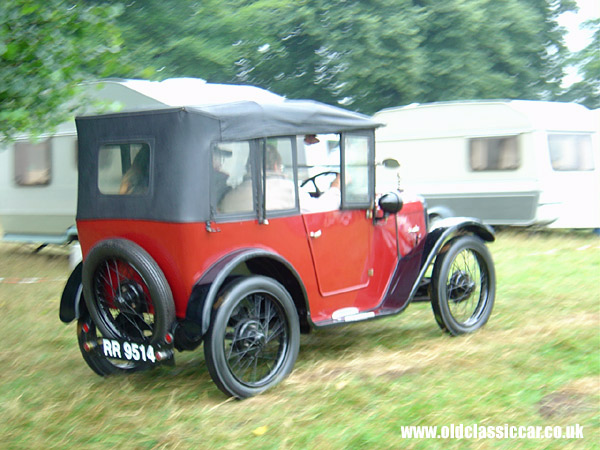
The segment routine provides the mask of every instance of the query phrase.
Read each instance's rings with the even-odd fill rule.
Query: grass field
[[[110,448],[285,449],[375,449],[417,448],[430,449],[599,448],[600,436],[600,238],[589,233],[529,232],[503,231],[491,248],[496,263],[498,286],[495,309],[487,326],[474,334],[456,338],[445,336],[437,327],[428,304],[413,304],[401,315],[387,319],[319,331],[302,337],[300,354],[294,372],[284,383],[260,396],[244,401],[227,400],[211,381],[204,363],[202,350],[176,354],[177,366],[126,376],[101,379],[86,366],[78,351],[74,324],[64,325],[58,319],[59,299],[69,270],[66,249],[45,249],[35,255],[32,247],[0,243],[0,364],[0,448],[65,448],[106,449]],[[584,439],[401,439],[402,425],[449,426],[455,424],[487,426],[583,426]]]

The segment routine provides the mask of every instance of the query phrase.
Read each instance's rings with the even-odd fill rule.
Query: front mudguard
[[[460,217],[449,218],[436,220],[435,224],[429,232],[427,236],[423,256],[423,262],[433,253],[437,253],[444,243],[459,235],[468,234],[476,235],[486,242],[493,242],[495,239],[495,234],[493,229],[478,219],[474,218]]]
[[[82,263],[80,262],[74,269],[69,277],[62,294],[59,311],[59,317],[62,322],[69,323],[80,317],[82,304]]]
[[[421,268],[418,276],[409,295],[409,301],[413,299],[428,269],[439,254],[443,251],[445,244],[457,236],[466,235],[473,235],[477,236],[486,242],[493,242],[495,239],[495,234],[493,229],[476,218],[458,217],[437,220],[434,227],[427,234],[421,261]]]

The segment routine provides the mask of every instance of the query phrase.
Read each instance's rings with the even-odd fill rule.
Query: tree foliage
[[[147,0],[130,4],[120,19],[126,37],[125,50],[136,55],[136,59],[159,69],[158,77],[177,76],[196,76],[215,82],[241,82],[257,85],[291,97],[312,98],[370,113],[385,107],[414,102],[482,98],[552,98],[559,93],[566,52],[556,18],[563,11],[575,8],[572,0],[413,0],[236,0],[192,2],[181,0],[162,1]]]
[[[68,102],[80,94],[79,84],[86,79],[109,75],[115,70],[117,53],[120,45],[119,36],[114,20],[119,11],[117,7],[86,5],[80,2],[74,4],[59,0],[5,0],[0,3],[0,120],[0,140],[9,139],[20,133],[38,134],[52,128],[70,116],[76,107],[76,102]]]
[[[569,87],[562,97],[565,100],[577,102],[583,104],[592,109],[600,108],[600,18],[585,23],[585,26],[593,30],[593,38],[589,45],[572,57],[572,62],[578,67],[583,79]]]
[[[7,0],[0,3],[0,77],[0,135],[12,136],[19,132],[37,132],[63,120],[73,109],[74,102],[66,101],[76,95],[78,82],[110,76],[160,79],[191,76],[219,83],[243,83],[259,86],[291,98],[310,98],[368,113],[390,106],[419,102],[483,98],[557,99],[562,95],[560,85],[568,55],[563,42],[563,31],[555,21],[560,13],[575,8],[574,0],[309,0],[134,0],[121,4],[120,0],[91,0],[68,3],[64,0]],[[597,54],[592,47],[580,55],[587,80],[569,95],[583,99],[585,90],[592,86],[592,94],[598,98]]]

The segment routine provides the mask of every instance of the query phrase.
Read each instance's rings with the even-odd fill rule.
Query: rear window
[[[548,137],[548,142],[552,168],[556,171],[589,171],[594,170],[594,166],[591,135],[563,134],[550,134]]]
[[[486,137],[469,139],[469,150],[470,168],[474,171],[496,171],[517,170],[520,166],[520,152],[518,136],[502,136],[500,137]]]
[[[150,170],[150,146],[146,143],[124,143],[122,144],[107,144],[100,147],[98,158],[98,188],[101,193],[107,195],[142,195],[147,194],[149,190]]]
[[[51,139],[35,143],[27,141],[21,141],[14,144],[15,155],[14,178],[17,185],[22,186],[33,186],[48,185],[51,181]]]

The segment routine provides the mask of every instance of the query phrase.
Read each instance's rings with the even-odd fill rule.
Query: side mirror
[[[384,213],[389,214],[395,214],[401,210],[403,206],[403,202],[399,195],[393,192],[391,192],[382,196],[379,200],[379,206]]]
[[[387,159],[383,160],[381,164],[386,168],[391,169],[396,169],[400,167],[400,163],[397,160],[393,159],[389,158],[391,159]]]

